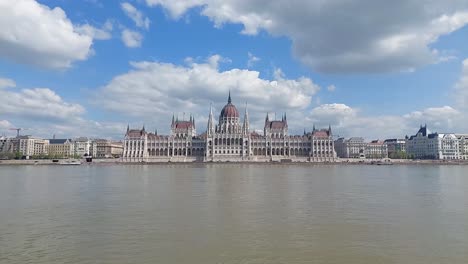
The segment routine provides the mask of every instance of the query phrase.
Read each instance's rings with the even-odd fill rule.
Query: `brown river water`
[[[0,166],[0,263],[81,263],[173,263],[177,264],[242,263],[271,264],[280,263],[346,263],[366,264],[387,263],[418,264],[468,263],[468,166],[398,166],[382,166],[227,164],[197,164],[191,165],[17,166]]]

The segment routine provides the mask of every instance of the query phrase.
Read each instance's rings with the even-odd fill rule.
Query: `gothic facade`
[[[173,115],[170,135],[158,135],[157,131],[148,133],[144,127],[140,129],[127,129],[124,140],[123,162],[215,162],[219,161],[230,162],[256,161],[261,162],[276,161],[309,162],[330,162],[335,160],[334,142],[331,128],[318,130],[314,127],[311,132],[306,132],[302,135],[288,135],[288,123],[286,113],[282,116],[281,120],[271,120],[267,113],[265,120],[263,136],[250,130],[247,106],[244,112],[243,120],[241,120],[239,112],[233,103],[229,94],[228,101],[222,110],[216,124],[211,106],[206,132],[197,135],[195,121],[191,115],[189,121],[176,119]]]

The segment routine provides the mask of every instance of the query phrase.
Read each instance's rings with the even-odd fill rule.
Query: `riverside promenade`
[[[92,162],[88,162],[84,159],[59,159],[58,162],[50,159],[45,159],[35,160],[31,159],[29,160],[0,160],[0,166],[3,165],[62,165],[66,162],[81,162],[82,165],[88,164],[89,165],[109,165],[116,164],[114,165],[123,164],[142,165],[149,164],[153,165],[176,164],[189,164],[196,163],[200,164],[204,163],[209,164],[265,164],[290,164],[313,165],[319,164],[348,165],[427,165],[468,165],[468,160],[419,160],[397,159],[337,159],[332,162],[292,162],[288,161],[282,162],[275,161],[271,162],[259,161],[225,162],[153,162],[129,163],[121,161],[121,159],[93,159]]]

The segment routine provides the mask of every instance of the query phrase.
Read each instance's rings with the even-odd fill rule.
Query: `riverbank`
[[[57,165],[66,165],[80,163],[81,161],[81,165],[167,165],[171,164],[175,165],[178,164],[182,165],[193,164],[251,164],[292,165],[296,164],[299,165],[468,165],[468,160],[446,161],[448,160],[400,160],[394,159],[392,160],[388,159],[383,162],[379,160],[369,159],[339,159],[333,162],[263,162],[255,161],[233,162],[145,162],[135,163],[123,162],[118,159],[95,159],[91,162],[86,162],[85,160],[75,159],[69,160],[59,160],[58,162],[53,160],[0,160],[0,165]]]

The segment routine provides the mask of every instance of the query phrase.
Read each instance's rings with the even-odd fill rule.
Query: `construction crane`
[[[17,131],[17,137],[21,136],[20,135],[20,131],[23,130],[29,130],[25,128],[9,128],[9,130],[13,130]]]

